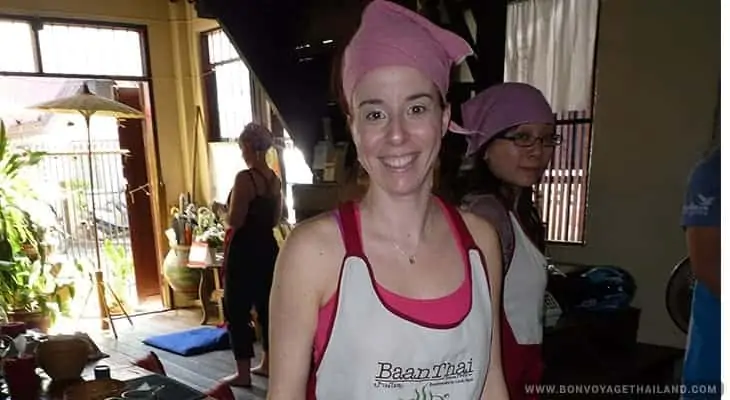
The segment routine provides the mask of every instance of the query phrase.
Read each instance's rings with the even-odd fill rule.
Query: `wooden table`
[[[121,366],[110,365],[111,373],[111,378],[123,381],[129,381],[141,377],[152,375],[154,373],[134,365],[130,364]],[[42,380],[43,392],[39,400],[64,400],[64,391],[70,387],[74,383],[66,383],[58,385],[53,383],[42,371],[40,374]],[[93,366],[98,363],[92,361],[85,369],[82,375],[82,380],[94,380]],[[7,399],[7,394],[3,391],[0,395],[0,399]],[[216,400],[214,397],[206,396],[202,400]],[[105,363],[101,359],[101,363]],[[170,379],[175,379],[167,377]]]
[[[201,270],[198,294],[201,306],[202,316],[201,325],[208,325],[210,307],[215,304],[218,312],[219,319],[223,321],[223,288],[220,275],[222,267],[223,253],[217,253],[214,262],[205,265],[193,264],[189,264],[188,267]],[[213,284],[211,287],[209,280],[209,274],[213,277]]]

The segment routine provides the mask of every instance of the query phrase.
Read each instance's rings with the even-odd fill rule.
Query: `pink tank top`
[[[431,299],[413,299],[401,296],[388,290],[375,281],[376,291],[385,305],[397,313],[408,317],[424,325],[435,325],[440,326],[456,324],[468,314],[471,304],[471,274],[466,245],[447,207],[440,199],[436,198],[442,210],[447,217],[452,233],[457,240],[457,244],[462,256],[465,280],[454,292],[443,297]],[[336,291],[333,296],[320,308],[313,346],[313,360],[316,366],[321,359],[332,329],[337,303],[338,294]],[[349,234],[360,236],[360,221],[359,208],[355,206],[356,221],[358,228],[358,232],[344,232],[339,211],[335,215],[343,238]]]

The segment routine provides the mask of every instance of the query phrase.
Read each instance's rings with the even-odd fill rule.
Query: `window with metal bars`
[[[229,141],[237,139],[243,127],[253,119],[253,105],[250,72],[226,34],[221,28],[201,33],[201,40],[202,70],[208,130],[208,140],[213,142],[222,141]]]
[[[585,217],[586,213],[589,164],[590,159],[592,124],[592,114],[587,111],[573,111],[557,114],[557,132],[562,135],[562,143],[556,147],[552,160],[536,190],[536,204],[542,215],[546,228],[547,240],[551,242],[574,243],[584,243]]]

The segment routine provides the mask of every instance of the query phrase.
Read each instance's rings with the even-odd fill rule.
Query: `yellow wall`
[[[643,309],[640,331],[640,340],[683,347],[685,338],[672,324],[664,308],[664,290],[670,269],[685,253],[683,238],[678,223],[686,175],[709,140],[719,75],[719,0],[604,0],[601,11],[597,69],[597,98],[586,238],[588,244],[583,247],[552,246],[551,255],[558,260],[615,265],[627,268],[638,280],[639,289],[635,303]],[[3,0],[0,12],[134,23],[148,26],[154,93],[154,108],[160,147],[162,177],[170,202],[183,190],[190,190],[192,136],[195,122],[195,106],[201,104],[197,32],[215,27],[214,21],[193,19],[194,11],[183,1],[172,4],[167,0],[125,0],[92,2],[83,0]],[[198,168],[199,198],[208,198],[208,182],[204,168]],[[204,138],[199,141],[199,166],[207,166]]]
[[[686,176],[709,142],[720,74],[720,57],[719,0],[604,0],[602,4],[597,59],[597,96],[585,247],[552,247],[551,254],[558,260],[617,265],[627,268],[638,280],[638,292],[635,304],[643,309],[639,335],[641,340],[683,347],[686,337],[674,327],[665,309],[664,292],[671,268],[686,254],[679,218]]]
[[[4,0],[0,5],[0,13],[30,16],[56,17],[137,24],[147,26],[153,91],[153,108],[159,147],[161,176],[157,180],[154,163],[150,165],[152,185],[160,188],[154,199],[157,210],[156,221],[162,230],[167,229],[167,204],[174,202],[179,194],[192,189],[192,144],[195,126],[196,105],[201,104],[200,63],[198,53],[198,32],[216,27],[215,21],[197,19],[191,6],[185,1],[172,3],[168,0],[127,0],[105,1],[67,0]],[[197,176],[199,180],[196,198],[209,198],[205,132],[200,131],[198,162]],[[167,247],[161,236],[159,252],[161,262]],[[198,129],[205,129],[203,124]]]
[[[192,140],[195,122],[195,106],[201,104],[200,75],[197,33],[217,27],[215,21],[195,18],[194,9],[184,1],[172,3],[167,0],[124,0],[97,2],[88,2],[84,0],[4,0],[0,5],[0,13],[54,17],[138,24],[147,26],[152,80],[154,91],[154,112],[161,157],[162,180],[171,199],[184,190],[190,190]]]

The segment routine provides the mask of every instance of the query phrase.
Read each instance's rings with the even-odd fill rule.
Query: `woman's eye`
[[[384,117],[384,113],[383,113],[380,111],[371,111],[365,114],[366,121],[367,120],[372,121],[376,120],[381,119]]]
[[[522,132],[518,132],[513,135],[513,136],[516,140],[521,141],[531,140],[531,135],[528,133]]]
[[[413,114],[420,114],[425,112],[426,111],[426,107],[421,105],[415,105],[410,108],[410,113]]]

